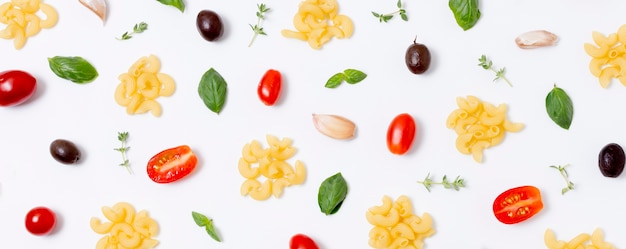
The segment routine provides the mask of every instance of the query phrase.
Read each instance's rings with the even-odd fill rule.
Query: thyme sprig
[[[440,182],[433,181],[433,180],[430,175],[430,173],[428,173],[428,174],[423,181],[416,181],[419,183],[425,186],[425,187],[430,193],[432,185],[442,185],[447,189],[453,189],[457,191],[461,188],[465,187],[464,179],[460,178],[460,176],[458,176],[452,181],[449,180],[445,174]]]
[[[566,169],[567,166],[569,166],[569,164],[567,164],[562,166],[560,165],[556,166],[554,165],[548,166],[551,168],[557,169],[565,181],[567,185],[566,187],[562,188],[561,192],[562,194],[563,195],[569,191],[574,189],[574,183],[569,180],[569,175]]]
[[[398,10],[387,14],[381,14],[373,11],[371,12],[375,17],[379,19],[379,22],[387,22],[394,17],[394,15],[398,14],[401,18],[402,20],[407,21],[408,21],[408,16],[406,15],[406,11],[403,7],[402,9],[402,4],[401,0],[398,0],[396,5],[397,5]]]
[[[503,67],[497,70],[493,68],[493,64],[491,60],[489,60],[484,54],[478,59],[480,63],[478,65],[482,67],[483,69],[492,71],[496,74],[496,78],[494,78],[494,82],[500,79],[501,79],[505,80],[508,84],[508,85],[512,87],[512,85],[510,81],[505,77],[505,67]]]
[[[129,134],[128,132],[118,132],[118,141],[120,141],[122,145],[118,148],[114,148],[114,150],[118,151],[121,153],[123,162],[118,165],[126,168],[129,174],[132,174],[129,161],[126,156],[126,152],[131,148],[127,145],[126,147]]]
[[[248,46],[250,48],[258,35],[267,35],[264,31],[262,26],[261,25],[261,21],[265,19],[265,15],[263,15],[271,10],[271,9],[267,7],[264,3],[260,3],[262,4],[257,4],[257,9],[258,9],[256,13],[257,18],[257,22],[255,25],[249,24],[249,25],[252,29],[254,32],[254,34]]]
[[[117,38],[115,39],[122,40],[126,40],[131,39],[134,34],[137,34],[142,33],[148,29],[148,24],[144,22],[141,22],[134,25],[133,30],[132,32],[126,32],[120,37],[122,38]]]

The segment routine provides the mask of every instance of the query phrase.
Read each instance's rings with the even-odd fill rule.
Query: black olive
[[[203,10],[198,13],[196,22],[197,28],[199,32],[204,39],[208,41],[214,41],[218,39],[222,36],[223,32],[223,24],[218,14],[213,11],[209,10]]]
[[[603,147],[599,154],[599,168],[602,174],[606,177],[610,177],[614,178],[619,176],[622,172],[624,168],[626,161],[626,157],[624,151],[620,145],[614,143],[610,143]]]
[[[410,45],[407,50],[405,56],[405,62],[409,70],[414,74],[421,74],[428,70],[431,63],[431,56],[430,52],[427,47],[423,44],[418,43],[414,40],[413,44]]]
[[[58,139],[53,141],[50,145],[50,152],[53,158],[59,162],[65,164],[73,164],[80,160],[81,155],[80,151],[76,145],[70,141],[62,139]]]

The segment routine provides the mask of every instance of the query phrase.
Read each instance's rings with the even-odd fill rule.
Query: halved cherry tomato
[[[411,115],[404,113],[400,114],[393,119],[388,128],[387,135],[387,146],[390,152],[394,154],[401,155],[406,153],[411,147],[415,137],[416,129],[416,125],[414,120]]]
[[[18,70],[7,70],[9,71],[0,72],[0,106],[12,106],[20,104],[24,102],[30,98],[34,93],[36,89],[36,85],[37,81],[32,75],[26,72]]]
[[[528,219],[541,211],[543,207],[542,198],[539,189],[533,186],[522,186],[514,188],[505,191],[496,197],[493,204],[493,213],[499,221],[505,224],[513,224],[521,222]]]
[[[260,99],[265,105],[270,106],[274,105],[280,96],[282,84],[282,79],[281,75],[279,71],[273,69],[269,69],[264,75],[259,83],[257,91],[258,95]]]
[[[54,229],[56,222],[56,216],[53,211],[48,208],[44,207],[37,207],[30,210],[27,214],[25,218],[25,224],[26,228],[31,234],[38,235],[45,235],[49,233]]]
[[[180,179],[191,173],[195,169],[198,159],[188,145],[182,145],[177,147],[167,149],[158,153],[150,159],[147,165],[147,172],[150,179],[157,183],[169,183]]]
[[[290,243],[290,249],[317,249],[319,248],[315,242],[309,237],[303,234],[296,234],[291,238]]]

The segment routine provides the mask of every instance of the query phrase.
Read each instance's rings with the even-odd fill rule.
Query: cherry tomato
[[[387,146],[390,152],[394,154],[401,155],[406,153],[411,147],[415,137],[416,129],[416,125],[414,120],[408,113],[400,114],[393,119],[388,128],[387,135]]]
[[[493,213],[499,221],[505,224],[513,224],[521,222],[528,219],[541,211],[543,207],[542,198],[539,189],[533,186],[522,186],[514,188],[505,191],[496,197],[493,204]]]
[[[188,145],[181,145],[181,146],[170,148],[160,152],[152,157],[147,164],[147,172],[150,179],[157,183],[168,183],[176,181],[190,174],[195,169],[198,159]]]
[[[258,95],[260,99],[265,105],[270,106],[274,105],[280,96],[282,84],[282,79],[281,75],[279,71],[273,69],[269,69],[264,75],[259,83],[257,91]]]
[[[48,208],[44,207],[37,207],[30,210],[27,214],[25,220],[25,224],[26,228],[31,234],[38,235],[45,235],[49,233],[54,229],[56,222],[56,216],[53,211]]]
[[[296,234],[291,238],[290,243],[290,249],[319,249],[319,248],[315,242],[309,237],[303,234]]]
[[[7,70],[9,71],[0,72],[0,106],[12,106],[20,104],[24,102],[30,98],[34,93],[36,89],[36,85],[37,81],[32,75],[26,72],[18,70]]]

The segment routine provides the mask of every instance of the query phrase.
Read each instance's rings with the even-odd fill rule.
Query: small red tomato
[[[410,148],[414,140],[416,131],[416,125],[414,120],[408,113],[400,114],[393,119],[388,128],[387,135],[387,146],[390,152],[394,154],[401,155],[406,153]]]
[[[290,249],[319,249],[319,248],[315,242],[309,237],[303,234],[296,234],[291,238],[290,243]]]
[[[34,93],[36,89],[36,85],[37,81],[32,75],[26,72],[18,70],[7,70],[9,71],[0,72],[0,106],[12,106],[20,104],[24,102],[30,98]]]
[[[147,172],[150,179],[157,183],[169,183],[180,179],[191,173],[195,169],[198,159],[188,145],[182,145],[177,147],[167,149],[158,153],[150,159],[147,165]]]
[[[533,186],[522,186],[514,188],[505,191],[496,197],[493,204],[493,213],[499,221],[505,224],[512,224],[521,222],[528,219],[541,211],[543,207],[542,198],[539,189]]]
[[[282,84],[282,79],[281,75],[279,71],[273,69],[269,69],[264,75],[259,83],[257,91],[258,95],[260,99],[265,105],[270,106],[274,105],[280,96]]]
[[[45,207],[37,207],[30,210],[27,214],[25,220],[25,224],[26,228],[31,234],[38,235],[45,235],[49,233],[54,229],[56,221],[56,217],[53,211]]]

